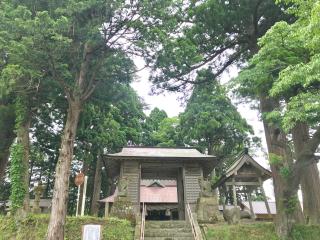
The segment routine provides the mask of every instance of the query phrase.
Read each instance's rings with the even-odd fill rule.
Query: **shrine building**
[[[121,152],[113,154],[106,154],[104,161],[110,177],[117,180],[118,186],[112,195],[101,201],[108,202],[112,202],[116,201],[118,195],[125,195],[131,202],[134,207],[136,212],[140,213],[141,206],[145,203],[147,210],[147,214],[146,218],[151,220],[156,219],[164,220],[168,219],[175,220],[185,220],[185,214],[186,204],[190,205],[190,209],[194,212],[196,207],[197,201],[201,193],[201,181],[207,178],[219,161],[216,157],[203,154],[194,148],[132,147],[124,147]]]

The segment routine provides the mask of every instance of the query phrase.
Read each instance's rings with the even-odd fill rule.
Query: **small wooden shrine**
[[[271,214],[270,207],[267,200],[263,186],[263,182],[268,179],[272,178],[272,173],[268,170],[263,167],[258,163],[249,155],[246,149],[238,158],[228,169],[224,175],[214,184],[213,188],[219,188],[223,196],[228,192],[232,192],[233,205],[236,207],[240,204],[237,199],[237,194],[245,193],[248,198],[250,208],[250,212],[252,217],[254,216],[254,211],[252,203],[252,191],[258,189],[260,190],[264,200],[265,206],[269,215]]]
[[[116,194],[105,200],[111,202],[116,202],[119,196],[125,196],[132,204],[136,213],[140,213],[141,205],[146,202],[149,218],[157,216],[161,219],[167,216],[176,219],[185,219],[185,206],[188,202],[193,212],[195,210],[197,201],[201,193],[201,182],[207,178],[217,164],[217,159],[213,156],[203,154],[193,148],[173,148],[151,147],[124,147],[121,152],[113,154],[106,155],[104,159],[108,173],[113,179],[117,179],[117,187]]]

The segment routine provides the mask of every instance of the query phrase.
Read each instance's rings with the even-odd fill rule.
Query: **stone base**
[[[117,197],[115,200],[111,209],[110,216],[113,216],[122,219],[126,219],[133,223],[137,222],[136,221],[135,207],[134,206],[130,200],[126,197]]]
[[[221,215],[219,211],[219,206],[218,201],[216,196],[211,196],[213,197],[202,197],[198,198],[196,210],[197,215],[197,219],[199,223],[215,223],[221,220]]]
[[[41,213],[41,209],[38,207],[33,207],[32,210],[33,213],[37,214]]]

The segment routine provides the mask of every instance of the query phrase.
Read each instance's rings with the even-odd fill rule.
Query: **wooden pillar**
[[[255,216],[253,215],[255,215],[253,210],[252,201],[251,195],[252,193],[252,189],[249,187],[247,187],[248,194],[248,198],[250,210],[251,219],[254,219]]]
[[[233,194],[233,203],[236,208],[237,206],[237,201],[236,190],[235,179],[234,176],[232,180]]]
[[[267,211],[269,216],[272,217],[271,214],[271,213],[268,201],[263,187],[263,182],[260,176],[259,178],[259,182],[262,194],[264,198],[265,203]]]
[[[105,218],[108,218],[109,214],[109,202],[105,202]]]
[[[179,168],[178,171],[177,183],[178,199],[178,210],[179,220],[184,220],[185,218],[185,208],[184,191],[184,187],[183,182],[184,184],[183,177],[183,168]]]

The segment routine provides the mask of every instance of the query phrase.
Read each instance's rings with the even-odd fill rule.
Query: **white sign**
[[[92,225],[84,225],[83,228],[83,240],[101,240],[101,225],[96,225],[90,224]]]

